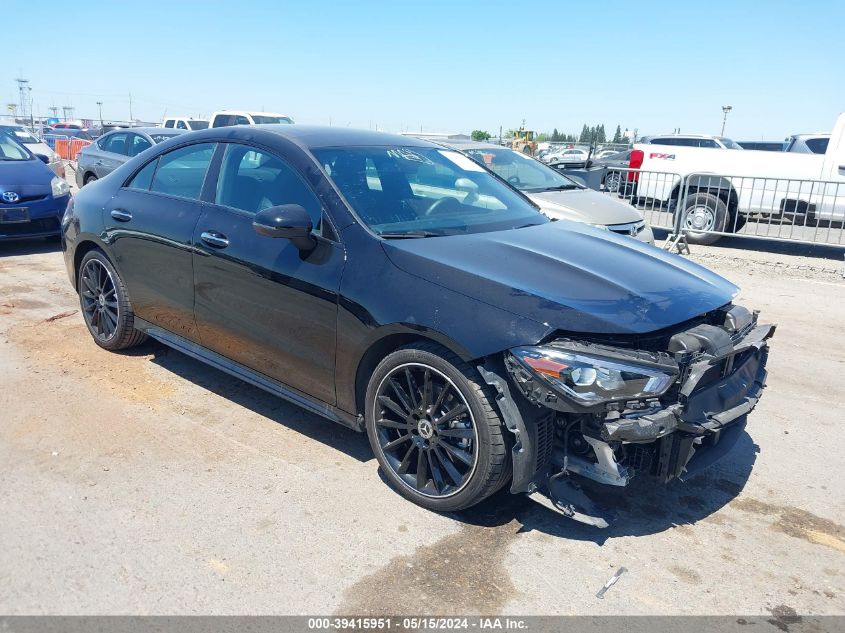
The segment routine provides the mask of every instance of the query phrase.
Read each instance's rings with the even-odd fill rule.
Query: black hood
[[[385,241],[385,250],[392,262],[402,270],[483,302],[533,320],[550,328],[574,332],[616,334],[651,332],[681,323],[729,303],[738,290],[733,284],[705,268],[676,255],[633,239],[572,222],[561,221],[514,230],[443,237]]]

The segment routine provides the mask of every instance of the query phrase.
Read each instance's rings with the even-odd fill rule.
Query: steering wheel
[[[520,184],[521,182],[520,178],[516,175],[512,175],[507,178],[507,182],[515,186]]]
[[[460,211],[461,203],[455,198],[446,196],[437,200],[426,210],[425,215],[430,216],[442,213]]]

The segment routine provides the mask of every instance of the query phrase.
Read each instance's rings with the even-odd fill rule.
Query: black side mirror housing
[[[293,204],[270,207],[259,212],[254,215],[253,226],[254,230],[260,235],[273,238],[284,238],[290,240],[299,250],[306,251],[313,249],[316,244],[316,240],[312,234],[313,227],[310,216],[301,205]]]
[[[43,154],[36,154],[37,158],[43,162],[43,163],[48,164],[50,163],[50,158],[47,156]]]

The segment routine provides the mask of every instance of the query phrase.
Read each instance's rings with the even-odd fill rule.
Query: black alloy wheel
[[[120,276],[104,253],[98,249],[91,249],[83,258],[79,267],[77,282],[80,304],[86,326],[97,345],[111,351],[126,349],[142,343],[146,338],[146,334],[134,328],[135,320],[134,311]]]
[[[493,403],[494,397],[475,369],[444,348],[434,343],[418,343],[398,350],[387,356],[374,371],[367,388],[365,421],[370,442],[385,476],[403,496],[426,508],[438,511],[457,510],[472,506],[502,487],[510,477],[511,467],[507,433]]]
[[[117,330],[120,315],[115,283],[110,273],[99,259],[90,259],[81,270],[80,277],[80,290],[81,304],[86,324],[91,332],[99,341],[106,342],[113,338]]]

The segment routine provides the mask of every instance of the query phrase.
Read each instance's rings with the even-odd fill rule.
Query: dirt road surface
[[[214,614],[451,614],[696,614],[845,613],[845,454],[842,443],[845,378],[845,283],[835,261],[814,272],[793,262],[786,273],[763,258],[752,264],[741,254],[706,255],[705,262],[743,287],[737,302],[762,310],[765,319],[779,323],[771,357],[769,386],[734,454],[702,476],[661,489],[645,489],[624,508],[616,526],[602,532],[568,521],[523,498],[502,493],[470,511],[439,516],[408,503],[383,483],[365,437],[314,416],[153,342],[129,353],[112,354],[95,347],[85,329],[56,244],[0,244],[0,612],[8,614],[65,613]],[[621,565],[628,570],[600,601],[595,594]]]

